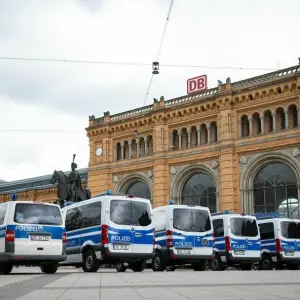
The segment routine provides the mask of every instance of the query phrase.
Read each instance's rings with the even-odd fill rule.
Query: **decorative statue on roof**
[[[62,207],[63,207],[74,202],[78,202],[92,198],[91,197],[91,193],[89,189],[83,188],[80,175],[78,171],[76,171],[77,165],[74,161],[76,154],[73,154],[73,160],[71,164],[71,171],[68,177],[61,171],[57,171],[55,170],[52,177],[51,182],[53,184],[57,182],[57,198],[58,196],[57,203]]]

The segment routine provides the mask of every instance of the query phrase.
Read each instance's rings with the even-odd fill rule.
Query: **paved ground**
[[[49,300],[59,299],[64,300],[99,299],[103,300],[110,299],[134,300],[139,299],[168,299],[172,300],[183,299],[205,299],[209,300],[236,299],[300,299],[300,271],[236,271],[214,272],[196,272],[188,270],[178,270],[171,272],[155,273],[149,270],[139,273],[128,271],[124,273],[117,273],[112,269],[104,269],[92,274],[84,273],[79,269],[60,269],[56,275],[42,275],[38,268],[20,268],[14,270],[10,276],[0,276],[0,300],[34,300],[38,299]]]

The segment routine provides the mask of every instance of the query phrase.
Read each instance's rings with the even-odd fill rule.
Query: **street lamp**
[[[153,62],[152,65],[152,69],[153,69],[152,73],[155,74],[159,74],[159,62]]]

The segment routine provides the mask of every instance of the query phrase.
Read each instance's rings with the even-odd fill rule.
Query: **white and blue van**
[[[152,262],[152,267],[153,271],[174,271],[177,266],[191,264],[195,271],[202,271],[206,270],[208,261],[210,260],[213,253],[213,228],[209,209],[206,207],[197,206],[177,205],[171,200],[169,205],[153,209],[153,214],[155,230],[155,255]]]
[[[259,214],[258,223],[260,229],[262,258],[260,265],[261,270],[272,270],[274,266],[278,269],[282,269],[285,265],[287,269],[299,269],[300,265],[300,219],[291,219],[282,217],[278,214],[266,214]]]
[[[116,265],[117,272],[124,272],[128,266],[135,272],[140,272],[144,270],[146,266],[146,260],[152,258],[154,246],[154,229],[152,219],[152,210],[150,201],[146,199],[111,194],[108,190],[105,194],[67,206],[62,209],[66,224],[67,236],[67,260],[61,263],[62,265],[81,266],[85,272],[97,272],[100,266],[105,264]]]
[[[256,218],[255,216],[234,213],[230,213],[228,210],[224,212],[216,213],[212,213],[212,219],[214,230],[214,255],[211,264],[211,269],[214,271],[221,270],[225,270],[227,266],[237,266],[244,270],[248,270],[252,269],[254,263],[260,262],[261,256],[261,244],[259,230]]]
[[[52,274],[56,272],[60,261],[66,260],[66,236],[65,227],[60,208],[58,205],[47,203],[39,203],[31,201],[12,201],[0,204],[0,274],[9,274],[12,270],[14,266],[26,265],[33,266],[40,266],[43,273]]]

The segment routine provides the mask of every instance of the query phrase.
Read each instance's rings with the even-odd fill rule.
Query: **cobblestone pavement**
[[[173,272],[155,272],[148,270],[141,273],[135,273],[128,270],[124,273],[116,273],[114,269],[101,269],[96,273],[84,273],[81,269],[69,268],[62,268],[54,275],[43,275],[38,268],[19,268],[14,270],[10,276],[0,275],[0,300],[34,300],[38,299],[51,300],[104,299],[123,299],[127,300],[146,299],[170,299],[174,300],[181,299],[207,299],[212,300],[233,299],[300,299],[300,271],[236,271],[214,272],[196,272],[189,270],[177,270]]]

